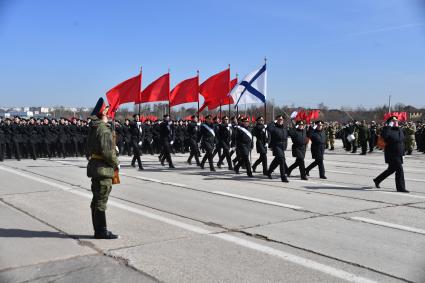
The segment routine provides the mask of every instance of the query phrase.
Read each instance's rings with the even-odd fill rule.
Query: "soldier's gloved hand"
[[[140,146],[142,146],[142,141],[141,141],[137,144]]]
[[[267,144],[266,142],[265,147],[268,148],[268,143]]]
[[[118,146],[115,146],[116,154],[120,154],[118,153],[120,152]]]
[[[174,141],[172,141],[171,140],[170,145],[173,145]]]
[[[120,170],[121,167],[119,163],[117,166],[118,171],[119,170]]]

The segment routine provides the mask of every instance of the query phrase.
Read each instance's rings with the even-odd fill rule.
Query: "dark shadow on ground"
[[[20,229],[12,229],[0,228],[0,238],[62,238],[67,239],[71,238],[78,239],[93,239],[93,235],[69,235],[58,232],[52,231],[36,231]]]

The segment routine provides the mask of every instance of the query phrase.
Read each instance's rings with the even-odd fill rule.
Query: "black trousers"
[[[197,144],[196,141],[190,140],[189,144],[190,150],[190,154],[188,159],[188,163],[191,163],[193,157],[194,159],[195,157],[196,163],[199,167],[200,163],[198,155],[199,149]]]
[[[395,172],[395,179],[396,187],[397,191],[404,191],[405,189],[404,171],[403,168],[401,161],[393,161],[388,164],[388,168],[384,171],[378,176],[376,177],[375,181],[379,184],[389,176]]]
[[[137,141],[132,141],[131,144],[133,151],[133,157],[131,163],[134,167],[136,160],[139,168],[143,168],[140,156],[140,150]]]
[[[0,143],[0,161],[3,161],[5,156],[6,146],[6,144],[4,143]]]
[[[283,157],[275,156],[275,157],[271,163],[268,170],[269,176],[279,165],[281,179],[282,178],[286,178],[285,173],[288,169],[286,162],[285,157]]]
[[[292,172],[295,168],[299,167],[300,175],[302,177],[306,177],[306,172],[304,158],[297,157],[295,162],[288,168],[288,173]]]
[[[225,147],[222,147],[222,153],[220,157],[219,158],[218,164],[222,164],[222,163],[225,158],[228,164],[228,167],[231,171],[233,167],[230,153],[229,148]]]
[[[324,165],[323,158],[318,158],[313,162],[306,168],[306,172],[308,172],[312,170],[315,166],[318,166],[319,172],[319,176],[321,177],[325,177],[325,170]]]
[[[234,169],[235,169],[236,172],[239,172],[240,167],[243,165],[245,165],[247,175],[250,176],[252,176],[251,164],[250,163],[249,157],[248,155],[241,152],[241,153],[238,154],[239,158],[239,160],[237,164],[236,164]]]
[[[365,140],[360,140],[359,142],[362,150],[362,154],[366,154],[368,145],[367,142],[366,138]]]
[[[201,162],[201,166],[205,166],[203,165],[207,162],[205,161],[208,160],[210,168],[210,169],[214,169],[213,158],[213,148],[209,146],[206,146],[205,149],[205,154]]]
[[[263,168],[263,174],[267,174],[267,153],[263,152],[265,153],[260,153],[260,154],[259,158],[255,161],[252,167],[255,168],[261,163]]]
[[[20,143],[16,141],[12,141],[12,145],[13,151],[15,158],[15,159],[20,160],[21,158],[21,154]]]

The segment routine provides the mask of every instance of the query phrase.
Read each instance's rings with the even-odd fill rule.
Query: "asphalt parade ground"
[[[89,206],[91,198],[90,179],[86,177],[86,160],[82,158],[24,160],[20,161],[10,160],[0,163],[0,282],[425,282],[425,155],[415,151],[412,156],[406,156],[404,165],[407,194],[395,192],[394,175],[384,181],[379,189],[374,188],[372,179],[386,168],[382,151],[366,155],[346,153],[337,142],[337,151],[326,151],[325,162],[327,180],[319,179],[317,168],[312,170],[308,181],[300,180],[298,169],[294,170],[288,184],[282,183],[275,170],[273,181],[268,179],[257,171],[256,178],[248,178],[243,169],[239,175],[224,168],[213,172],[186,163],[187,155],[178,154],[172,155],[176,169],[161,166],[156,156],[142,155],[145,171],[138,171],[130,166],[130,156],[121,156],[121,184],[114,186],[108,204],[107,217],[108,229],[121,236],[116,240],[94,240]],[[286,154],[288,166],[294,161],[289,149]],[[308,149],[306,163],[311,163],[311,155]],[[251,159],[256,160],[255,149]],[[273,158],[269,152],[269,164]]]

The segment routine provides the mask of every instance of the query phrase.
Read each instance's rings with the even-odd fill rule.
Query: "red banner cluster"
[[[391,112],[384,114],[384,120],[386,120],[393,116],[395,116],[397,117],[399,121],[407,121],[408,119],[408,117],[407,112]]]

